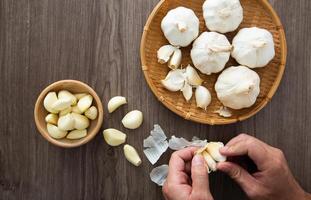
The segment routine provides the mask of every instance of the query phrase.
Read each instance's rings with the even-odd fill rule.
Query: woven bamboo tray
[[[285,67],[287,50],[285,35],[282,25],[276,13],[267,0],[240,0],[244,14],[244,18],[242,23],[236,32],[225,34],[231,43],[233,38],[241,28],[254,26],[267,29],[273,34],[276,54],[274,58],[266,67],[254,70],[259,74],[261,81],[261,90],[256,102],[252,107],[240,110],[233,110],[233,115],[229,118],[224,118],[213,112],[219,109],[221,104],[217,97],[214,89],[214,85],[219,74],[207,75],[199,74],[204,80],[203,85],[207,87],[210,91],[212,96],[212,101],[206,111],[196,107],[194,95],[188,103],[184,99],[181,92],[171,92],[165,89],[161,84],[160,80],[164,79],[170,69],[166,65],[162,65],[157,62],[157,50],[162,46],[168,43],[161,30],[161,21],[168,11],[179,6],[183,6],[192,9],[200,19],[200,33],[207,30],[203,19],[202,6],[205,0],[197,0],[193,1],[185,0],[161,0],[151,13],[144,28],[141,43],[140,52],[143,72],[149,86],[158,99],[168,108],[172,111],[186,119],[201,123],[213,125],[228,124],[244,120],[254,115],[264,107],[269,102],[276,91],[282,78]],[[182,66],[193,65],[190,56],[190,52],[192,45],[182,49]],[[236,66],[239,64],[231,57],[226,66]]]

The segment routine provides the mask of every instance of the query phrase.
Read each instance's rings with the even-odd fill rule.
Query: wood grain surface
[[[280,87],[270,103],[255,116],[244,122],[223,126],[209,126],[187,121],[166,109],[154,96],[147,86],[141,71],[139,53],[140,40],[144,24],[149,14],[158,1],[152,0],[0,0],[0,93],[0,199],[36,200],[83,199],[101,200],[131,199],[163,199],[161,189],[150,181],[149,176],[152,167],[142,153],[142,141],[147,136],[155,123],[159,123],[169,136],[174,135],[190,138],[194,135],[203,138],[226,142],[239,133],[245,132],[283,150],[294,175],[306,190],[311,191],[311,117],[311,40],[309,35],[311,28],[311,0],[271,0],[270,2],[277,11],[285,28],[288,46],[288,56],[285,74]],[[122,147],[112,148],[105,144],[101,132],[90,142],[82,147],[71,149],[62,149],[47,142],[36,130],[33,117],[34,103],[41,90],[51,82],[68,78],[84,81],[95,89],[106,106],[108,99],[115,95],[127,96],[129,104],[109,115],[105,115],[103,128],[113,127],[125,131],[128,135],[127,142],[138,149],[143,159],[143,164],[138,168],[131,165],[124,159]],[[247,199],[237,185],[225,175],[221,173],[214,173],[210,178],[212,192],[216,200]],[[133,131],[125,130],[119,123],[124,114],[133,109],[141,109],[145,117],[142,127]],[[167,163],[171,152],[167,152],[157,164]]]

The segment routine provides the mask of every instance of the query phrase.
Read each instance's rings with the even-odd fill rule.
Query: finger
[[[229,146],[233,145],[238,142],[244,139],[246,139],[244,138],[249,136],[247,135],[243,133],[244,134],[239,134],[239,135],[231,139],[225,146]]]
[[[217,164],[217,169],[229,175],[232,179],[238,183],[245,192],[253,190],[253,188],[256,184],[256,179],[249,174],[246,170],[236,164],[229,162],[221,162]]]
[[[195,155],[192,161],[191,175],[192,179],[192,195],[196,195],[204,199],[212,196],[209,190],[209,183],[208,174],[205,161],[203,157],[200,155]]]
[[[241,140],[230,146],[226,146],[220,149],[220,153],[224,155],[229,157],[232,156],[241,156],[246,155],[254,161],[254,162],[257,166],[259,170],[263,170],[266,167],[268,159],[267,158],[268,153],[267,152],[268,150],[265,144],[256,139],[250,138],[246,138],[242,140]]]
[[[191,161],[189,161],[185,163],[185,172],[189,174],[191,173]]]

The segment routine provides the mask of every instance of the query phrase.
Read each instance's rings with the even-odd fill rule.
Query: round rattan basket
[[[188,103],[183,97],[181,92],[170,92],[163,87],[160,80],[164,79],[170,69],[165,65],[157,63],[157,50],[162,46],[168,43],[161,30],[161,21],[168,11],[179,6],[183,6],[192,9],[200,19],[200,33],[208,30],[205,25],[203,17],[202,8],[204,0],[188,1],[190,0],[161,0],[151,13],[144,28],[141,43],[140,52],[143,72],[148,84],[152,91],[161,102],[172,111],[188,120],[211,125],[218,124],[229,124],[244,120],[252,116],[262,109],[271,99],[278,87],[282,78],[285,67],[287,50],[285,35],[283,27],[276,13],[267,0],[240,0],[244,13],[244,17],[243,21],[237,30],[226,35],[231,43],[233,38],[241,28],[250,27],[254,26],[267,29],[273,34],[276,54],[274,58],[266,67],[254,70],[259,74],[261,81],[261,90],[256,102],[252,107],[240,110],[232,110],[233,115],[229,118],[222,117],[214,112],[221,107],[221,103],[217,98],[214,88],[215,83],[219,74],[207,75],[199,74],[204,80],[203,85],[207,87],[210,91],[212,96],[212,101],[206,111],[196,107],[196,104],[194,96]],[[190,52],[192,45],[182,49],[182,68],[190,64],[193,66],[190,56]],[[239,64],[231,57],[226,66],[236,66]]]

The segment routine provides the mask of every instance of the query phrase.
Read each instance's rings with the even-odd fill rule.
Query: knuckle
[[[242,133],[238,135],[238,137],[243,138],[248,138],[250,136],[244,133]]]
[[[236,180],[240,178],[241,176],[241,169],[239,168],[235,168],[237,169],[232,170],[231,174],[230,174],[232,179]]]
[[[212,196],[205,193],[199,192],[195,192],[197,193],[193,193],[191,196],[190,200],[213,200],[213,197],[210,197]]]

